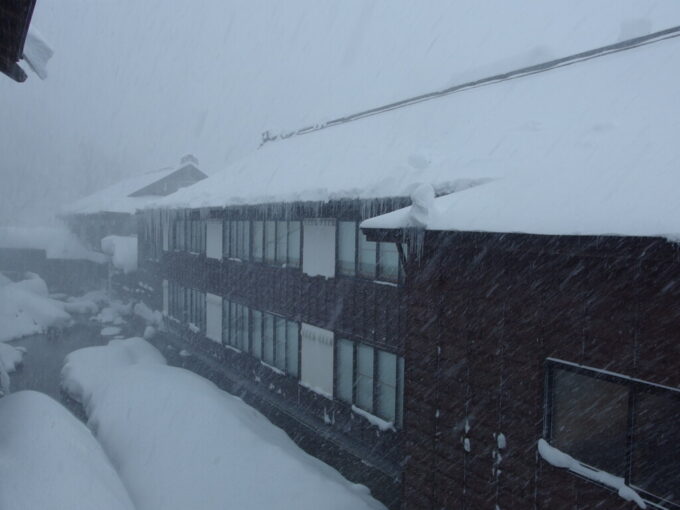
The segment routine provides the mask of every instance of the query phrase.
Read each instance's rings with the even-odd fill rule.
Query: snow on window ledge
[[[381,431],[385,431],[390,430],[396,432],[396,429],[393,422],[387,421],[380,418],[360,408],[353,404],[351,408],[354,413],[355,413],[363,417],[369,421],[373,425],[378,427]]]
[[[624,478],[613,475],[609,473],[585,466],[581,463],[569,455],[551,446],[543,439],[539,439],[538,444],[538,452],[543,459],[554,467],[565,468],[585,478],[589,479],[607,486],[618,491],[618,495],[626,501],[634,501],[640,508],[644,509],[648,508],[646,504],[635,490],[625,484]]]

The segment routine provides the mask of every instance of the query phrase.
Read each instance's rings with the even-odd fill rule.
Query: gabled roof
[[[680,102],[676,101],[680,58],[680,39],[675,38],[519,80],[477,90],[452,98],[443,114],[455,112],[466,119],[465,126],[451,131],[451,143],[457,145],[455,166],[474,156],[485,156],[487,163],[503,172],[502,178],[475,188],[436,199],[424,221],[427,229],[565,235],[660,236],[680,240],[680,145],[676,142],[680,128]],[[362,222],[363,228],[397,228],[414,226],[417,222],[410,207]]]
[[[118,182],[68,205],[62,209],[62,214],[66,215],[81,214],[90,214],[102,212],[125,213],[134,213],[137,209],[141,209],[159,198],[159,193],[153,189],[154,185],[182,173],[191,177],[189,184],[208,177],[194,166],[193,162],[188,161],[184,161],[177,167],[168,167],[134,176]]]

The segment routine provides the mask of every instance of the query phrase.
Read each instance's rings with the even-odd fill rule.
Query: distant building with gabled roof
[[[185,155],[178,166],[159,169],[130,177],[76,201],[63,209],[60,215],[66,222],[71,230],[87,245],[95,249],[100,249],[100,240],[109,235],[135,235],[137,230],[134,214],[136,210],[144,208],[150,203],[206,178],[206,174],[199,170],[197,157],[191,155]]]

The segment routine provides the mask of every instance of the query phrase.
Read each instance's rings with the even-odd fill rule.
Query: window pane
[[[345,339],[338,339],[337,343],[336,395],[338,399],[351,404],[353,395],[353,364],[354,352],[353,342]]]
[[[373,348],[362,344],[357,344],[357,370],[356,393],[356,405],[361,408],[369,412],[373,412],[373,366],[374,352]]]
[[[240,247],[239,258],[245,261],[250,259],[250,221],[241,221],[241,229]]]
[[[230,242],[229,257],[234,258],[238,257],[238,242],[240,233],[239,232],[239,222],[235,221],[230,221]]]
[[[396,415],[397,356],[394,354],[378,350],[378,369],[376,389],[377,393],[377,414],[383,419],[394,422]]]
[[[247,307],[238,304],[237,309],[237,315],[238,319],[237,328],[237,343],[236,347],[244,351],[247,351]]]
[[[262,313],[258,311],[253,310],[251,313],[252,319],[252,342],[251,351],[252,355],[258,359],[262,359]]]
[[[277,264],[283,265],[286,264],[287,256],[287,221],[277,221],[276,244],[276,258]]]
[[[553,446],[567,453],[583,463],[619,476],[625,476],[625,457],[627,440],[628,390],[626,386],[561,369],[554,368],[554,377],[551,442]]]
[[[359,274],[361,277],[374,279],[376,275],[376,243],[368,241],[363,233],[359,232]]]
[[[340,274],[354,276],[356,271],[356,222],[340,221],[338,224],[338,270]]]
[[[222,325],[222,341],[225,345],[230,343],[230,336],[229,338],[230,330],[230,303],[227,299],[223,299],[223,311],[222,316],[223,320]]]
[[[229,258],[230,241],[231,237],[230,236],[230,228],[231,222],[225,220],[223,223],[223,258]]]
[[[276,233],[276,222],[272,221],[265,221],[265,262],[269,264],[275,263]]]
[[[274,358],[274,318],[272,315],[264,313],[263,316],[263,350],[262,359],[267,363],[273,366]]]
[[[287,331],[286,326],[286,319],[279,317],[275,317],[275,324],[276,329],[275,338],[275,366],[280,369],[285,371],[286,365],[286,335]]]
[[[395,282],[398,280],[399,258],[398,251],[395,243],[388,243],[384,242],[380,243],[379,252],[379,279],[386,281]]]
[[[651,494],[680,505],[680,393],[652,394],[638,391],[636,405],[631,484]]]
[[[297,221],[291,221],[288,225],[288,266],[293,267],[300,267],[300,254],[301,232],[301,222]]]
[[[293,321],[287,321],[287,338],[286,353],[287,351],[286,361],[287,373],[293,376],[298,376],[299,354],[299,326],[297,322]]]
[[[264,224],[262,221],[254,221],[252,234],[253,240],[253,259],[258,262],[263,262],[263,246]]]

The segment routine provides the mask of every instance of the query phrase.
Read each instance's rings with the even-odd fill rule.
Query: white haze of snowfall
[[[87,427],[62,406],[44,394],[32,391],[22,391],[0,399],[0,504],[0,508],[8,510],[38,509],[43,510],[133,510],[134,506],[114,469],[100,446]]]
[[[121,270],[126,274],[137,270],[138,254],[138,245],[136,236],[117,236],[114,235],[105,237],[101,241],[101,247],[103,252],[111,256],[111,260],[114,267]]]
[[[199,508],[203,510],[287,508],[298,510],[339,509],[379,509],[385,507],[369,496],[366,488],[351,484],[333,469],[305,453],[280,429],[238,398],[222,391],[209,381],[189,371],[167,365],[161,353],[140,337],[123,340],[113,340],[106,346],[80,349],[68,355],[62,373],[62,387],[74,398],[84,405],[90,427],[112,461],[138,510]]]
[[[107,258],[100,253],[94,252],[84,247],[77,237],[62,225],[50,227],[0,227],[0,248],[25,248],[45,250],[47,258],[72,259],[80,259],[89,260],[100,263],[106,262]]]
[[[459,167],[464,165],[464,159],[486,154],[487,165],[499,169],[500,179],[437,199],[426,214],[416,206],[365,221],[362,227],[389,228],[423,226],[433,230],[453,230],[557,234],[657,236],[680,240],[680,202],[676,194],[680,186],[680,148],[676,135],[680,128],[680,102],[676,101],[680,39],[676,38],[521,79],[471,91],[439,102],[441,108],[450,103],[449,113],[455,111],[466,120],[458,131],[472,133],[465,146],[455,149]]]
[[[208,172],[219,170],[256,149],[263,131],[295,128],[493,73],[592,48],[680,23],[680,3],[674,0],[562,0],[550,2],[492,0],[488,2],[440,0],[415,4],[411,1],[309,0],[274,2],[267,0],[204,1],[126,0],[41,0],[36,7],[33,20],[55,51],[46,80],[30,79],[21,85],[3,77],[0,81],[0,152],[3,156],[0,192],[0,224],[41,221],[60,206],[132,174],[174,163],[182,153],[195,153]]]

